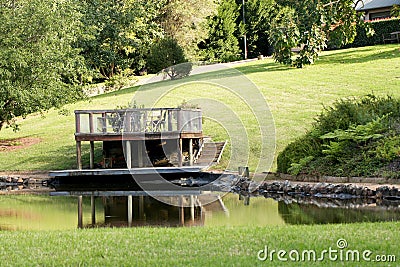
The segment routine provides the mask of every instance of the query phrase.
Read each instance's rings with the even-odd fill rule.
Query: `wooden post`
[[[146,141],[139,140],[138,143],[138,167],[143,167],[144,164],[143,159],[143,152],[144,144],[142,144]]]
[[[93,113],[89,113],[89,127],[90,133],[94,133],[94,128],[93,117]]]
[[[249,167],[238,167],[238,174],[246,178],[249,178]]]
[[[95,196],[91,196],[91,217],[92,225],[95,225],[96,223],[96,218],[95,203]]]
[[[178,160],[178,166],[180,167],[182,166],[183,158],[182,144],[182,140],[180,137],[177,142],[178,150],[177,148]]]
[[[76,149],[77,163],[77,167],[80,171],[82,168],[82,158],[81,154],[82,156],[81,147],[81,141],[76,141]]]
[[[128,215],[128,226],[131,227],[132,227],[133,213],[133,200],[132,195],[128,195],[128,203],[127,207],[128,211],[127,209]]]
[[[172,111],[170,110],[168,110],[168,131],[172,131],[173,127],[172,129]]]
[[[90,141],[90,169],[94,169],[94,141]]]
[[[126,141],[126,147],[125,151],[127,167],[129,169],[133,168],[132,167],[132,156],[131,141],[127,140],[129,141]]]
[[[139,196],[139,216],[140,220],[144,220],[144,196]]]
[[[83,228],[83,198],[82,196],[78,196],[78,228]]]
[[[76,129],[76,133],[80,133],[80,115],[79,113],[75,113],[75,117]]]
[[[191,137],[189,140],[189,158],[190,166],[193,166],[194,159],[193,154],[193,140]]]
[[[105,133],[107,132],[107,126],[106,113],[102,113],[102,132]]]

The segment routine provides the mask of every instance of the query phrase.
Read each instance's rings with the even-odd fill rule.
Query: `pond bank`
[[[358,184],[381,185],[396,185],[400,186],[400,179],[391,179],[379,177],[344,177],[324,176],[320,176],[314,175],[316,176],[300,174],[296,176],[288,174],[278,173],[268,172],[270,173],[265,173],[255,174],[254,177],[256,180],[263,179],[263,177],[265,181],[273,181],[277,180],[302,182],[315,183],[345,183]]]

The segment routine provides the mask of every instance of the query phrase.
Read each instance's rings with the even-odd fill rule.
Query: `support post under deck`
[[[90,141],[90,169],[94,169],[94,141]]]
[[[80,171],[82,168],[82,156],[81,145],[81,141],[76,141],[76,149],[77,163],[77,167]]]
[[[194,159],[193,154],[193,140],[191,137],[189,140],[189,158],[190,166],[193,166]]]

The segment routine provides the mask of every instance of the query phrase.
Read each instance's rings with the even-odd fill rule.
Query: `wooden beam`
[[[76,153],[77,159],[76,157],[77,163],[77,167],[80,171],[82,168],[82,156],[81,145],[81,141],[76,141]]]
[[[90,169],[94,169],[94,141],[90,141]]]
[[[182,165],[183,160],[182,151],[182,139],[178,139],[177,142],[177,148],[178,162],[178,166],[181,167]]]
[[[193,150],[193,140],[191,137],[189,140],[189,158],[190,166],[193,166],[194,161]]]
[[[132,167],[132,152],[131,141],[125,141],[126,145],[125,154],[127,166],[128,169],[131,169]]]
[[[144,164],[143,159],[143,153],[144,141],[140,140],[138,142],[138,149],[137,151],[138,155],[137,153],[138,159],[138,167],[143,167]]]

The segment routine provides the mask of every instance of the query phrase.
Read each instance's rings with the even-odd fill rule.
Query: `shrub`
[[[304,136],[287,146],[278,156],[278,172],[297,174],[301,173],[317,173],[327,175],[366,176],[379,175],[384,173],[389,176],[398,176],[384,170],[385,166],[389,166],[392,162],[400,159],[400,100],[389,97],[379,97],[368,95],[359,99],[353,98],[340,100],[334,103],[332,107],[324,108],[323,112],[318,116],[311,130]]]
[[[400,31],[400,18],[391,18],[393,19],[377,20],[364,23],[373,29],[375,33],[371,36],[368,36],[365,26],[359,25],[357,27],[357,34],[353,43],[348,45],[347,47],[357,47],[368,46],[372,45],[383,44],[383,34],[387,35],[391,33],[391,32]]]
[[[176,40],[168,37],[163,39],[152,45],[150,52],[147,59],[147,64],[149,71],[153,73],[157,73],[164,69],[187,61],[184,54],[184,50],[180,47]]]

